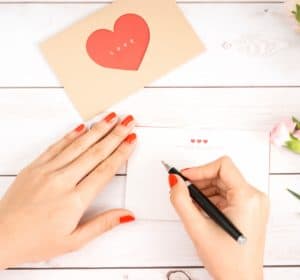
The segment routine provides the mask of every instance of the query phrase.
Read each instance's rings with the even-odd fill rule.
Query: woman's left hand
[[[89,130],[82,124],[50,148],[20,173],[0,202],[0,269],[18,265],[25,262],[33,262],[45,260],[78,249],[91,240],[121,223],[135,220],[133,214],[126,209],[114,209],[98,215],[84,223],[80,222],[84,213],[94,199],[127,160],[134,148],[136,140],[136,136],[132,131],[134,127],[134,120],[132,116],[128,116],[119,123],[117,114],[111,113],[101,121],[97,123]]]

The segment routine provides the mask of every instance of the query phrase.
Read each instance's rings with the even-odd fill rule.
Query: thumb
[[[174,174],[169,174],[169,183],[171,188],[170,197],[172,203],[176,211],[183,223],[188,233],[194,242],[194,243],[198,244],[210,238],[213,231],[213,224],[208,218],[203,215],[194,203],[189,193],[188,188],[182,178]]]
[[[106,232],[121,224],[134,221],[136,219],[131,212],[127,210],[123,209],[115,209],[100,214],[80,225],[79,225],[71,235],[71,243],[72,243],[71,247],[79,248],[87,243],[92,240]]]

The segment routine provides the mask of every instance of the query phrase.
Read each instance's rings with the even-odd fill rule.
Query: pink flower
[[[296,127],[296,123],[291,119],[289,118],[287,118],[283,120],[282,123],[286,126],[290,133],[293,133],[294,132]]]
[[[290,133],[288,129],[284,124],[285,123],[280,123],[274,127],[271,132],[270,139],[271,139],[271,143],[279,147],[284,146],[286,142],[288,142],[290,139]]]
[[[270,139],[271,143],[275,145],[280,147],[284,147],[296,153],[300,154],[300,122],[294,117],[290,119],[284,119],[273,128],[270,135]]]
[[[291,127],[289,123],[285,121],[282,121],[273,128],[271,132],[270,137],[271,143],[277,146],[283,146],[291,139],[290,134],[291,133],[290,129]]]
[[[300,130],[296,130],[293,134],[294,137],[300,140]]]

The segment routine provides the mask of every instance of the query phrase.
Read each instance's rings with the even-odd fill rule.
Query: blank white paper
[[[137,128],[138,140],[137,148],[128,163],[127,173],[126,196],[125,204],[127,208],[134,212],[138,219],[151,220],[178,220],[178,217],[169,200],[169,194],[168,175],[160,160],[163,160],[178,169],[206,164],[224,155],[230,156],[241,171],[249,183],[267,193],[268,188],[269,168],[269,142],[267,133],[258,131],[241,131],[206,130],[194,128]]]

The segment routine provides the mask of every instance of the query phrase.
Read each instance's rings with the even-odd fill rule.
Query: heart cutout
[[[104,67],[109,68],[125,70],[132,70],[137,71],[139,68],[142,62],[149,44],[150,38],[150,31],[147,23],[141,16],[134,14],[125,14],[118,18],[114,25],[114,32],[106,29],[100,29],[93,32],[88,38],[86,44],[87,53],[94,62]]]

